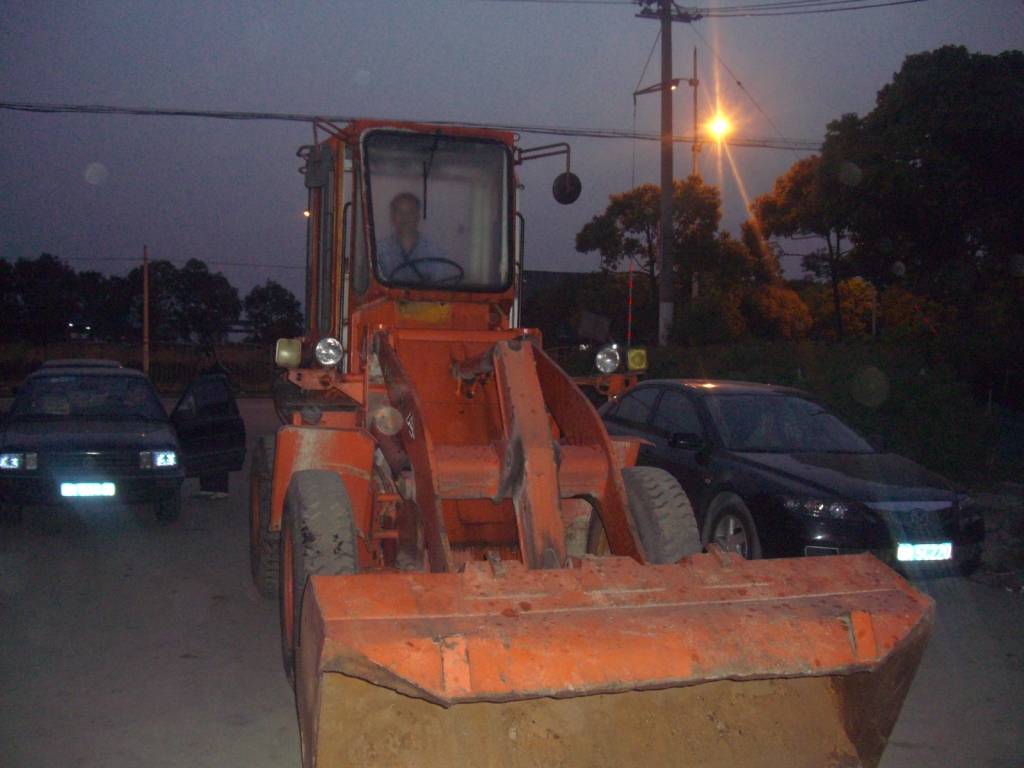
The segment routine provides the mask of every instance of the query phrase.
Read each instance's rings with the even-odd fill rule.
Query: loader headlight
[[[616,345],[612,344],[599,349],[595,357],[595,365],[600,372],[606,374],[610,374],[618,370],[621,363],[621,356]]]
[[[326,337],[319,340],[314,349],[314,356],[321,365],[325,367],[329,367],[337,365],[341,360],[343,353],[343,349],[340,341],[331,337]]]

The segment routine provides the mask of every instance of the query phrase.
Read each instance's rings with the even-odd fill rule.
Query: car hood
[[[140,448],[177,447],[177,440],[169,422],[133,420],[103,420],[43,421],[13,421],[4,426],[2,445],[4,449],[25,452],[68,451],[88,450],[92,451]]]
[[[904,457],[889,453],[851,454],[816,453],[785,454],[745,453],[732,455],[742,462],[773,476],[788,486],[793,485],[794,493],[802,485],[807,493],[820,492],[840,498],[861,502],[951,500],[956,498],[956,492],[951,483],[941,476]]]

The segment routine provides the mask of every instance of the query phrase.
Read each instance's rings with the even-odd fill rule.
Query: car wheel
[[[253,581],[261,595],[269,598],[277,595],[280,570],[280,531],[269,531],[273,473],[276,445],[276,435],[265,435],[258,440],[250,468],[250,562]]]
[[[669,564],[701,551],[701,540],[690,502],[677,480],[664,470],[655,467],[640,466],[622,469],[622,476],[629,504],[647,561],[652,564]],[[593,513],[591,520],[591,529],[588,536],[588,554],[608,555],[607,537],[597,514]]]
[[[161,523],[171,523],[176,521],[180,518],[181,510],[181,494],[180,490],[176,490],[172,495],[155,503],[154,510],[156,520]]]
[[[706,517],[702,540],[707,545],[712,543],[716,544],[726,551],[736,553],[747,559],[760,559],[762,555],[759,539],[753,519],[746,505],[738,495],[731,493],[725,493],[717,497],[710,506]]]
[[[281,547],[280,607],[282,654],[286,674],[293,683],[295,654],[300,642],[299,630],[302,598],[308,578],[313,575],[350,575],[358,572],[356,544],[357,537],[352,504],[343,480],[337,473],[327,470],[306,470],[294,473],[286,493]]]

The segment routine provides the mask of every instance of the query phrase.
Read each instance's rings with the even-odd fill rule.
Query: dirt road
[[[195,481],[186,482],[181,522],[165,527],[153,526],[142,509],[116,509],[99,517],[66,516],[59,528],[31,515],[20,529],[0,529],[0,767],[5,768],[134,768],[138,767],[297,768],[300,763],[293,699],[280,662],[276,605],[260,599],[250,581],[247,550],[246,473],[233,474],[228,500],[197,498]],[[909,766],[1019,768],[1024,765],[1024,675],[1024,596],[958,579],[940,579],[919,584],[939,601],[937,630],[882,765],[886,768]],[[268,400],[242,401],[250,443],[278,424]]]

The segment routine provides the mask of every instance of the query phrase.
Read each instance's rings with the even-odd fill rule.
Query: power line
[[[212,261],[201,259],[204,264],[214,266],[259,267],[271,269],[306,269],[305,265],[265,264],[266,263]],[[95,257],[75,256],[65,258],[64,261],[85,262],[127,262],[141,264],[142,260],[138,258],[128,257]],[[175,264],[184,264],[189,260],[175,259],[150,259],[151,264],[155,261],[165,261]]]
[[[138,116],[186,117],[249,121],[283,121],[312,123],[317,117],[336,123],[345,123],[360,119],[355,116],[328,116],[308,114],[148,108],[95,105],[50,104],[15,102],[0,102],[0,110],[58,114],[92,114]],[[452,121],[414,120],[406,122],[420,122],[438,125],[508,131],[512,132],[582,138],[633,139],[648,141],[660,141],[660,134],[612,129],[587,129],[541,126],[508,125]],[[820,141],[795,139],[752,137],[730,137],[722,141],[730,146],[805,151],[814,151],[820,148]],[[696,137],[686,134],[675,134],[672,140],[677,143],[693,143]]]
[[[874,2],[870,0],[793,0],[789,2],[775,2],[707,8],[690,8],[684,12],[694,21],[704,18],[744,18],[782,16],[857,11],[925,2],[929,0],[882,0]],[[584,5],[636,5],[638,0],[472,0],[476,2],[487,2],[513,4]]]

